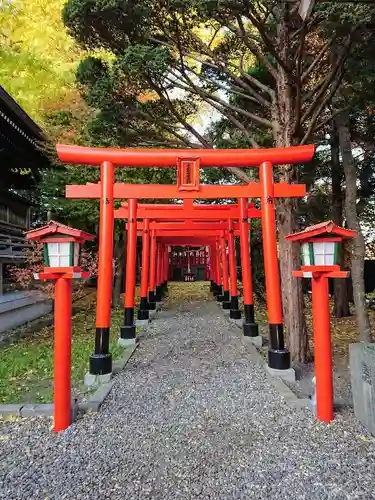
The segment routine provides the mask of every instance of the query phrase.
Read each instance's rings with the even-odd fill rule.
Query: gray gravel
[[[213,302],[186,304],[173,310],[162,311],[123,373],[116,377],[113,392],[99,414],[88,414],[66,431],[57,435],[50,432],[51,420],[39,419],[2,423],[0,435],[0,499],[16,499],[155,499],[166,500],[211,499],[220,500],[243,499],[374,499],[375,455],[375,442],[355,420],[350,410],[343,410],[331,426],[316,422],[308,410],[293,410],[288,407],[268,379],[261,366],[253,362],[238,328],[231,326]]]

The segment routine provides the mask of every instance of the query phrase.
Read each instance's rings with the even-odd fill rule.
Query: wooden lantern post
[[[55,302],[54,307],[54,428],[56,432],[66,429],[71,424],[72,414],[71,381],[72,304],[72,279],[89,277],[89,272],[83,272],[79,266],[80,262],[80,249],[84,241],[92,240],[94,236],[51,220],[46,226],[27,232],[26,239],[43,243],[44,249],[44,272],[34,274],[34,279],[45,280],[51,280],[55,282],[54,293]]]
[[[316,384],[316,401],[317,409],[316,414],[318,419],[327,423],[331,422],[334,418],[333,409],[333,383],[330,325],[329,295],[328,278],[345,278],[349,277],[349,272],[340,270],[338,246],[343,239],[350,239],[356,236],[356,232],[336,226],[331,220],[307,228],[303,231],[285,237],[288,241],[301,243],[301,256],[302,264],[301,269],[293,272],[293,276],[312,279],[312,300],[315,370]]]

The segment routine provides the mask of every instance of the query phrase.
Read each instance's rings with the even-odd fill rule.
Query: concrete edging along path
[[[310,404],[310,399],[300,398],[285,384],[281,378],[273,376],[266,370],[267,364],[265,360],[261,354],[254,345],[246,341],[244,337],[244,342],[246,342],[250,355],[254,362],[262,366],[269,379],[274,386],[287,403],[291,408],[309,408]],[[234,321],[229,318],[224,312],[223,317],[232,325],[234,325],[242,331],[242,320]],[[261,336],[261,330],[260,333]]]

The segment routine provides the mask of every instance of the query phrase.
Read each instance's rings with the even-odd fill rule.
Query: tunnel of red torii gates
[[[284,148],[217,150],[199,149],[112,149],[57,145],[57,152],[60,160],[67,163],[92,165],[100,168],[100,182],[96,184],[67,185],[66,198],[100,199],[99,252],[95,347],[90,359],[90,374],[94,376],[109,375],[112,370],[112,358],[109,348],[111,297],[113,272],[113,240],[114,218],[123,219],[127,232],[126,271],[124,305],[124,323],[120,330],[119,343],[125,345],[136,343],[135,304],[137,236],[142,236],[140,299],[138,321],[148,321],[167,287],[174,246],[206,249],[207,276],[211,282],[211,290],[223,303],[223,308],[230,309],[230,317],[238,320],[241,316],[238,301],[235,244],[234,237],[239,235],[243,293],[244,335],[251,338],[259,335],[254,313],[250,250],[250,226],[252,218],[261,218],[267,307],[269,330],[268,366],[276,370],[290,369],[290,354],[284,342],[280,281],[277,248],[275,205],[275,198],[303,197],[306,193],[305,185],[274,182],[273,167],[312,161],[315,148],[311,145]],[[177,168],[177,183],[173,185],[116,183],[114,177],[115,167],[140,168]],[[200,168],[221,168],[242,167],[259,169],[259,182],[230,185],[200,185]],[[206,200],[225,199],[238,201],[224,205],[194,204],[193,200]],[[137,200],[183,200],[183,204],[146,204]],[[247,201],[260,198],[260,210]],[[114,209],[114,200],[125,200],[118,209]]]

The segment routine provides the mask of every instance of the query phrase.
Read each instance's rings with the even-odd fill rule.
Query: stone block
[[[23,405],[20,411],[20,416],[23,417],[48,416],[51,417],[54,415],[54,403],[47,403],[45,404],[29,404]],[[71,406],[71,413],[72,423],[76,420],[78,413],[78,404],[76,400],[73,400]]]
[[[112,373],[105,374],[101,375],[95,375],[88,372],[87,372],[84,377],[84,385],[88,387],[95,387],[100,385],[104,383],[108,383],[111,379],[112,377]]]
[[[151,321],[147,319],[145,320],[138,320],[138,318],[135,322],[136,327],[147,327],[150,323]]]
[[[271,368],[267,365],[266,366],[266,371],[273,377],[278,377],[285,381],[293,383],[296,381],[295,371],[293,368],[285,369],[287,370],[282,370]]]
[[[79,405],[79,410],[84,412],[91,411],[97,412],[111,391],[113,386],[113,382],[107,382],[109,383],[104,383],[89,397],[87,402],[81,403]]]
[[[250,343],[255,346],[259,348],[262,347],[263,343],[263,339],[262,336],[259,335],[254,337],[246,336],[243,337],[245,341],[245,342]]]
[[[22,404],[1,404],[0,407],[0,414],[3,415],[9,415],[20,416],[21,414]]]
[[[351,381],[353,401],[354,411],[355,415],[371,434],[375,436],[375,344],[356,343],[349,346],[349,357]]]
[[[52,416],[53,416],[54,412],[54,404],[52,403],[49,403],[45,404],[39,404],[35,405],[35,413],[39,415]],[[74,405],[75,404],[72,404],[72,409]]]
[[[138,339],[136,338],[123,338],[119,337],[118,340],[118,345],[125,348],[136,345],[138,343]]]
[[[243,327],[243,320],[241,319],[234,319],[229,317],[230,322],[236,325],[237,326],[242,329]]]
[[[115,374],[123,370],[126,365],[137,347],[138,347],[139,344],[134,344],[134,345],[126,349],[120,358],[113,363],[113,373]]]

